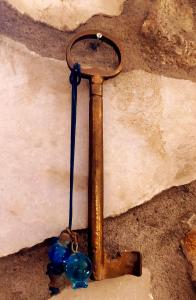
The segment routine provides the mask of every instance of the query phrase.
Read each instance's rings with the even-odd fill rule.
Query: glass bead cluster
[[[73,250],[72,241],[63,242],[58,238],[49,249],[48,254],[50,261],[47,268],[47,273],[49,277],[54,276],[59,276],[64,273],[66,277],[71,283],[73,289],[82,288],[88,288],[88,281],[90,276],[92,272],[92,265],[90,260],[87,256],[82,253],[77,251],[78,250]],[[59,289],[55,287],[50,287],[50,291],[53,295],[59,293]]]

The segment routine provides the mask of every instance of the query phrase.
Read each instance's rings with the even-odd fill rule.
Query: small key
[[[114,49],[117,54],[119,63],[116,69],[112,70],[104,70],[100,68],[91,66],[85,67],[81,66],[81,73],[84,77],[88,77],[90,82],[89,122],[89,229],[90,241],[89,246],[93,267],[93,274],[94,280],[99,280],[116,277],[127,274],[132,274],[137,276],[141,276],[141,254],[138,252],[134,252],[126,251],[119,253],[117,258],[113,259],[108,258],[104,249],[103,224],[104,191],[103,188],[104,184],[103,163],[103,81],[108,78],[113,77],[120,73],[122,68],[121,61],[121,54],[120,49],[116,41],[107,34],[102,32],[101,33],[94,31],[88,31],[86,32],[77,34],[69,43],[67,50],[67,62],[70,68],[72,69],[75,63],[72,58],[71,51],[74,45],[81,40],[90,39],[100,40],[107,43]]]

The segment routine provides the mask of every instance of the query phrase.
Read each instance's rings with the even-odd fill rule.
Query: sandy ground
[[[112,254],[119,250],[128,249],[141,251],[143,258],[143,265],[151,270],[154,300],[189,300],[196,299],[196,295],[187,272],[188,267],[180,246],[180,242],[188,229],[187,221],[196,211],[196,181],[188,185],[171,189],[162,193],[149,202],[132,210],[117,218],[105,220],[105,241],[108,252]],[[81,31],[87,29],[98,28],[110,32],[122,41],[122,45],[124,60],[124,71],[139,69],[172,77],[196,80],[196,73],[194,69],[186,70],[174,64],[169,66],[155,64],[151,57],[144,56],[141,40],[140,31],[142,23],[154,1],[146,0],[130,0],[125,3],[123,15],[112,18],[104,16],[96,16],[92,18],[85,24],[80,26],[76,31]],[[49,240],[44,243],[10,256],[0,259],[0,300],[44,300],[48,298],[48,279],[45,273],[48,261],[47,252]],[[35,22],[26,16],[22,16],[2,1],[0,1],[0,32],[14,39],[23,43],[30,49],[44,56],[53,57],[61,60],[65,60],[65,51],[68,40],[75,32],[60,31],[43,24]],[[86,247],[86,231],[81,232],[82,248]],[[194,4],[194,0],[189,1]]]
[[[131,210],[125,214],[118,217],[105,220],[105,242],[107,251],[112,254],[119,250],[128,249],[141,251],[143,258],[143,265],[151,270],[152,277],[152,283],[153,295],[155,300],[191,300],[196,299],[196,292],[193,287],[188,272],[188,266],[180,245],[180,241],[184,236],[188,229],[187,221],[196,211],[196,181],[188,185],[179,187],[175,187],[164,192],[157,196],[149,202]],[[51,240],[49,240],[41,244],[13,255],[0,259],[0,300],[46,300],[48,297],[48,279],[45,273],[48,261],[47,254],[47,250]],[[82,249],[86,247],[86,231],[80,232]]]

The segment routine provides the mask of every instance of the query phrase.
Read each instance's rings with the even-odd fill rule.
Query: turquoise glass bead
[[[77,288],[84,288],[88,287],[88,281],[90,276],[92,272],[92,265],[90,259],[85,255],[79,252],[78,252],[71,255],[68,260],[65,269],[67,278],[71,281],[72,285],[72,288],[76,289]]]
[[[61,264],[65,265],[67,262],[67,261],[71,254],[70,248],[68,247],[63,246],[60,242],[55,242],[50,248],[48,252],[49,259],[50,259],[53,264]]]

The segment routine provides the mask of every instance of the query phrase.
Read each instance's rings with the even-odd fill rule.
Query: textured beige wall
[[[23,45],[5,37],[1,36],[0,50],[1,60],[0,78],[1,86],[0,92],[1,98],[0,107],[1,113],[0,156],[1,174],[0,187],[1,191],[0,214],[0,221],[2,225],[0,233],[0,256],[5,255],[33,245],[53,235],[58,235],[61,230],[67,226],[68,220],[69,176],[69,142],[70,120],[70,87],[68,79],[69,71],[65,63],[54,59],[42,57],[30,51]],[[140,70],[136,70],[122,74],[104,83],[104,144],[105,166],[105,217],[117,215],[148,200],[161,191],[171,186],[183,184],[195,179],[196,167],[195,159],[196,147],[196,108],[195,104],[196,84],[187,80],[174,79],[148,73]],[[88,156],[88,82],[83,80],[79,90],[78,121],[76,151],[76,167],[74,205],[74,228],[84,228],[87,224],[87,192]]]

